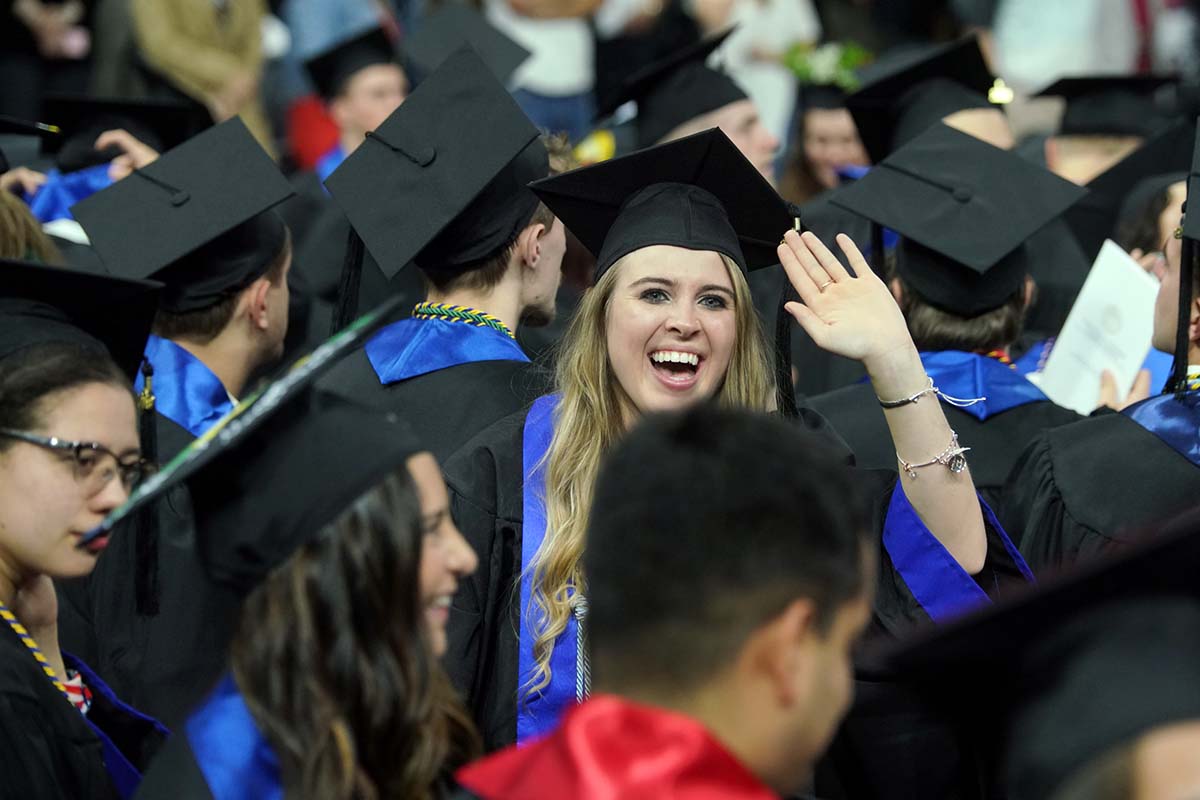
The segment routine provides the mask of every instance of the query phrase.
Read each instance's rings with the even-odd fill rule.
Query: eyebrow
[[[658,277],[645,277],[633,282],[630,286],[635,287],[641,285],[654,284],[667,286],[669,288],[676,288],[676,282],[670,279]],[[726,287],[714,284],[707,284],[699,288],[699,293],[708,292],[719,292],[725,294],[732,299],[735,297],[734,292]]]

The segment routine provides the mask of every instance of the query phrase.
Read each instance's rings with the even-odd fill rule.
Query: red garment
[[[300,169],[312,170],[319,159],[338,143],[339,135],[337,127],[330,117],[323,102],[316,95],[307,95],[294,101],[287,111],[288,148]]]
[[[687,716],[635,704],[611,695],[597,695],[566,713],[560,728],[548,736],[519,748],[511,747],[462,769],[456,778],[464,786],[487,800],[533,800],[566,798],[624,800],[778,800],[778,796],[735,759],[701,724]]]

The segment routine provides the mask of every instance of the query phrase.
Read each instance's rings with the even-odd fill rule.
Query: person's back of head
[[[782,791],[796,789],[830,739],[852,696],[850,648],[870,616],[873,565],[864,545],[865,520],[850,471],[827,454],[822,443],[782,420],[704,405],[673,416],[649,417],[609,454],[598,479],[583,562],[589,607],[588,626],[595,689],[696,715],[761,779]]]
[[[62,264],[63,258],[49,237],[43,231],[27,205],[16,195],[7,191],[0,191],[0,258],[22,260],[32,260],[47,264]]]

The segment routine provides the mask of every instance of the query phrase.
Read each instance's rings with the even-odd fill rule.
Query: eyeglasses
[[[130,491],[144,479],[156,471],[158,467],[147,459],[139,457],[134,461],[121,461],[117,454],[99,444],[61,440],[56,437],[45,437],[25,432],[8,429],[0,429],[0,435],[63,454],[72,461],[76,480],[83,486],[88,497],[94,496],[103,490],[114,477],[119,475],[122,484],[126,491]]]

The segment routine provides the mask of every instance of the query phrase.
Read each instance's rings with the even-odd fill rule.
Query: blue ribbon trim
[[[34,194],[26,196],[26,200],[34,217],[43,224],[63,218],[73,219],[70,209],[73,205],[110,186],[113,182],[108,174],[109,164],[104,164],[69,173],[62,173],[55,169],[49,171],[46,175],[47,180]]]
[[[1148,431],[1186,458],[1193,464],[1200,467],[1200,391],[1190,391],[1177,399],[1174,394],[1161,395],[1147,399],[1126,409],[1122,412],[1134,422]]]
[[[120,750],[106,733],[85,716],[85,720],[102,743],[105,766],[121,798],[131,798],[140,785],[142,774]],[[64,664],[80,673],[86,686],[96,695],[101,695],[122,714],[152,723],[165,736],[169,734],[166,728],[156,720],[138,711],[120,700],[113,692],[83,661],[66,652],[62,653]]]
[[[347,156],[340,143],[338,143],[332,148],[319,158],[315,165],[315,171],[322,185],[322,189],[328,194],[328,190],[324,188],[324,183],[336,169],[340,166]]]
[[[206,701],[185,723],[186,735],[197,764],[215,800],[283,800],[283,791],[278,760],[267,741],[261,734],[231,676],[226,675]]]
[[[386,385],[462,364],[487,361],[517,361],[526,362],[530,360],[515,340],[492,328],[445,320],[409,318],[387,325],[366,343],[364,350],[382,385]]]
[[[991,601],[988,595],[958,563],[921,520],[904,493],[902,485],[898,480],[895,486],[884,523],[883,544],[895,568],[917,601],[935,622],[942,623]],[[989,507],[980,500],[985,524],[998,534],[1006,550],[1027,580],[1033,581],[1032,573]]]
[[[527,416],[523,436],[523,464],[527,473],[523,493],[522,555],[520,589],[519,663],[517,677],[517,742],[521,743],[553,731],[558,725],[564,712],[576,703],[577,647],[578,624],[572,615],[565,630],[556,640],[550,662],[551,682],[531,696],[526,688],[535,674],[536,663],[533,654],[534,633],[531,616],[532,575],[529,567],[546,534],[544,455],[548,450],[553,433],[553,414],[559,399],[557,395],[545,395],[534,402]]]
[[[1047,400],[1046,394],[1025,378],[1023,373],[991,357],[963,351],[938,351],[919,353],[926,372],[940,390],[949,396],[961,399],[987,398],[980,402],[960,409],[982,421],[992,416],[1025,404]]]
[[[145,355],[153,367],[153,392],[156,397],[156,410],[196,437],[203,435],[211,426],[232,409],[234,405],[220,380],[206,365],[185,349],[166,339],[151,334],[146,345]],[[140,372],[135,382],[135,391],[141,392],[144,380]]]

